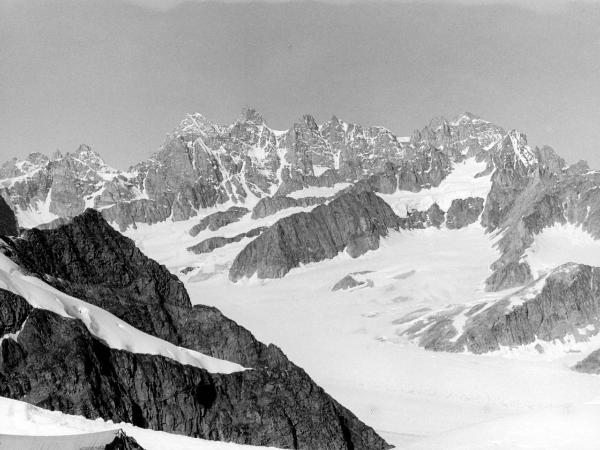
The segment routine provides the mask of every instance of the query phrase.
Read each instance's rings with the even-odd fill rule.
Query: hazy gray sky
[[[260,110],[273,128],[285,129],[304,113],[312,113],[320,122],[335,114],[348,121],[386,126],[401,136],[425,125],[434,116],[470,111],[507,128],[517,128],[527,132],[531,144],[550,144],[571,162],[583,158],[600,168],[600,5],[595,2],[580,3],[554,0],[516,2],[462,0],[427,3],[402,0],[367,2],[329,1],[325,3],[303,2],[194,2],[147,0],[50,1],[0,0],[0,160],[33,152],[73,151],[80,143],[88,143],[112,165],[123,168],[146,157],[158,149],[165,136],[188,112],[199,112],[219,123],[231,123],[245,104]]]

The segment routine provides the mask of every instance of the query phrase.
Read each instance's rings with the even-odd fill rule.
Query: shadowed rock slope
[[[11,208],[0,195],[0,235],[17,236],[19,231],[17,221],[14,213]]]
[[[32,308],[19,297],[3,291],[2,322],[6,334],[22,328],[16,340],[5,339],[1,346],[0,394],[50,409],[130,423],[158,430],[175,432],[197,437],[288,448],[359,449],[381,449],[389,447],[377,434],[319,388],[303,370],[291,363],[277,347],[260,343],[246,330],[224,316],[214,308],[198,305],[192,306],[182,283],[162,266],[144,256],[129,239],[122,236],[106,223],[98,212],[88,210],[68,224],[53,230],[31,230],[11,242],[4,251],[25,269],[62,291],[101,307],[143,331],[178,345],[242,364],[252,370],[226,375],[214,374],[161,357],[135,354],[111,349],[89,334],[83,323]]]
[[[249,230],[248,232],[241,233],[232,237],[224,237],[220,236],[208,238],[195,245],[186,249],[189,251],[196,254],[209,253],[218,248],[220,248],[232,243],[238,242],[245,238],[251,238],[260,235],[267,227],[260,227]]]
[[[255,274],[260,278],[278,278],[283,276],[293,268],[300,265],[332,258],[345,249],[352,257],[356,257],[368,251],[378,248],[380,237],[388,235],[388,229],[400,229],[401,221],[387,204],[371,191],[356,192],[348,192],[336,198],[328,204],[318,206],[310,212],[294,214],[278,221],[245,247],[233,262],[229,272],[229,277],[233,282]]]
[[[216,231],[220,228],[240,220],[245,214],[249,213],[248,208],[233,206],[224,211],[219,211],[205,217],[196,225],[189,232],[191,236],[196,236],[207,228],[212,231]]]

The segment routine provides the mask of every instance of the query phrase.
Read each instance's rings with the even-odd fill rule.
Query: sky
[[[88,0],[0,0],[0,161],[34,152],[74,151],[82,142],[90,145],[111,165],[124,169],[157,151],[167,135],[187,113],[199,112],[216,123],[230,124],[245,105],[259,110],[273,129],[286,129],[307,112],[323,123],[333,114],[347,121],[384,126],[403,137],[440,115],[450,117],[467,110],[506,128],[525,131],[531,145],[552,145],[569,163],[586,158],[592,167],[600,168],[600,3],[559,0],[457,0],[421,2],[408,0],[374,1],[276,1]]]

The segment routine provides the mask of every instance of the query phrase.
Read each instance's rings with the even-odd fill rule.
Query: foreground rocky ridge
[[[287,448],[386,448],[373,432],[371,441],[361,442],[362,436],[351,436],[357,430],[347,426],[333,401],[323,403],[324,392],[306,382],[297,384],[293,396],[281,391],[279,377],[288,374],[262,370],[253,370],[230,375],[211,374],[201,369],[178,364],[167,358],[110,349],[91,335],[82,322],[57,315],[48,311],[31,308],[21,296],[7,305],[9,318],[26,309],[28,314],[21,314],[17,339],[4,339],[0,347],[1,395],[10,398],[23,399],[40,407],[93,418],[131,423],[136,426],[184,434],[194,437]],[[303,413],[296,409],[302,401],[311,407]],[[329,423],[322,418],[331,416],[340,418]],[[0,296],[7,295],[6,291],[0,291]]]
[[[143,331],[178,345],[241,364],[252,369],[224,376],[181,365],[166,358],[135,354],[110,349],[89,334],[83,323],[31,308],[23,299],[6,292],[1,313],[5,334],[21,329],[16,339],[3,339],[0,384],[0,394],[48,408],[94,417],[130,422],[154,429],[177,432],[204,438],[289,448],[375,449],[388,447],[383,440],[314,384],[305,372],[291,363],[277,347],[262,345],[247,331],[213,308],[191,304],[182,283],[164,268],[146,257],[126,238],[109,226],[98,212],[89,210],[68,224],[53,230],[29,230],[17,239],[7,241],[4,252],[24,268],[59,290],[101,307]],[[76,375],[87,366],[85,377]],[[63,363],[64,355],[69,355],[66,368]]]

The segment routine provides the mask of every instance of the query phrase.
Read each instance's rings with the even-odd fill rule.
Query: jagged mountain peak
[[[218,133],[219,127],[215,124],[207,119],[206,117],[199,113],[195,113],[191,114],[186,114],[185,118],[181,121],[171,134],[172,137],[181,137],[185,138],[189,137],[193,139],[202,136],[209,136]]]
[[[518,130],[513,129],[508,133],[507,137],[510,141],[513,150],[521,162],[524,166],[528,167],[538,162],[538,160],[535,153],[527,143],[527,136],[522,132]]]
[[[467,111],[459,114],[452,119],[450,123],[455,126],[467,123],[491,123],[477,115]]]
[[[241,112],[239,118],[238,116],[237,122],[246,123],[252,123],[256,125],[266,125],[266,122],[264,118],[258,111],[251,107],[244,107]]]
[[[81,144],[74,153],[68,153],[63,156],[59,153],[61,157],[56,159],[68,158],[72,158],[77,160],[91,167],[98,168],[106,166],[106,164],[98,152],[94,151],[89,145],[85,144]]]
[[[312,115],[307,113],[303,115],[301,119],[294,126],[299,125],[308,127],[310,129],[317,131],[319,127],[318,126],[316,120]]]

